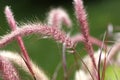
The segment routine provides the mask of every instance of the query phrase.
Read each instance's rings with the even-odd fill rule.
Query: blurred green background
[[[20,24],[32,22],[43,22],[45,23],[47,17],[47,13],[53,8],[61,7],[65,9],[68,13],[73,23],[72,29],[70,30],[72,34],[75,34],[79,32],[79,25],[77,24],[75,15],[74,10],[73,1],[71,0],[0,0],[0,36],[2,36],[10,32],[11,31],[7,23],[4,13],[4,9],[6,5],[11,6],[11,8],[14,14],[16,21]],[[88,14],[88,19],[90,27],[90,34],[100,39],[102,39],[102,37],[104,33],[107,29],[108,24],[111,23],[115,26],[119,26],[120,24],[120,0],[84,0],[85,7]],[[31,35],[23,38],[25,43],[25,45],[32,60],[45,71],[47,75],[51,78],[52,78],[53,74],[55,71],[55,69],[60,62],[61,64],[61,44],[57,43],[52,39],[41,39],[39,35]],[[13,42],[3,48],[0,49],[3,50],[9,50],[17,52],[20,52],[20,50],[15,40]],[[68,66],[70,66],[74,64],[74,56],[70,54],[67,54],[67,62]],[[78,44],[77,49],[80,53],[80,55],[82,55],[86,54],[84,49],[81,47],[83,46],[82,44]],[[57,80],[63,80],[63,70],[61,66],[59,73],[58,71],[58,75]],[[69,80],[73,80],[74,78],[74,71],[73,73]],[[26,78],[23,80],[30,80],[30,79],[24,76]],[[111,78],[111,80],[116,80],[112,78]],[[75,67],[74,70],[76,69]]]

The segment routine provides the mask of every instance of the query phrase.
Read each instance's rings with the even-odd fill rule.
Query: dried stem
[[[94,76],[93,75],[89,69],[89,68],[85,62],[83,60],[79,54],[76,50],[74,50],[74,54],[77,54],[80,60],[84,66],[86,68],[92,79],[93,80],[94,80]]]
[[[105,41],[106,34],[105,32],[103,39],[103,41],[101,42],[103,42],[101,47],[100,52],[98,63],[98,80],[101,80],[100,72],[101,60],[102,52],[104,45],[103,44]],[[106,63],[106,59],[105,60],[104,62]],[[107,66],[105,64],[105,66],[103,68]],[[104,57],[106,58],[106,56]]]
[[[66,53],[65,55],[66,49],[66,45],[67,44],[63,43],[62,52],[62,61],[64,73],[64,79],[67,80],[68,80],[67,77],[67,70],[66,57]]]
[[[57,66],[55,70],[51,80],[56,80],[57,76],[58,76],[58,72],[60,69],[62,65],[61,61]]]

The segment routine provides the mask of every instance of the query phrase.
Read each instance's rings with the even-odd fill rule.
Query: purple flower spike
[[[1,56],[0,57],[0,70],[2,74],[3,80],[20,80],[16,70],[11,63],[12,62],[8,62],[10,61],[5,58]]]
[[[93,63],[94,68],[97,69],[94,56],[93,53],[94,53],[93,49],[89,36],[90,36],[89,33],[89,26],[88,25],[86,12],[84,8],[82,0],[74,0],[74,4],[77,18],[80,25],[81,25],[81,29],[83,37],[84,37],[85,41],[84,43],[87,51],[89,55],[90,56]]]
[[[97,38],[90,36],[89,38],[92,44],[94,44],[100,47],[101,49],[102,45],[103,44],[103,48],[106,49],[107,46],[105,44],[104,45],[102,41],[98,40]],[[83,36],[84,35],[78,34],[76,35],[71,37],[72,40],[74,44],[78,43],[79,42],[84,42],[85,40]]]
[[[66,47],[68,48],[72,48],[73,47],[73,43],[71,39],[68,37],[66,36],[68,35],[63,34],[65,33],[61,31],[57,28],[50,26],[38,24],[32,24],[34,25],[29,25],[21,26],[21,28],[17,29],[16,30],[11,32],[11,33],[6,35],[1,39],[0,40],[0,47],[2,47],[6,45],[12,41],[12,40],[18,36],[24,36],[32,34],[41,34],[45,36],[50,36],[55,39],[55,40],[60,42],[61,43],[66,43]]]
[[[56,8],[58,9],[53,9],[49,12],[48,17],[48,24],[56,27],[60,27],[61,29],[62,22],[68,26],[69,27],[73,26],[72,25],[72,23],[67,13],[64,9],[60,8]]]

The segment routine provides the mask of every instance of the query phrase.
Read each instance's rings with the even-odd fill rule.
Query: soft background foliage
[[[64,7],[70,16],[73,22],[73,27],[74,27],[71,31],[73,35],[79,31],[78,25],[76,21],[72,0],[18,0],[20,1],[12,0],[0,0],[0,36],[1,36],[9,32],[10,32],[4,13],[4,9],[6,5],[11,6],[11,8],[15,16],[15,18],[18,22],[18,24],[21,23],[21,24],[31,22],[44,22],[46,21],[47,13],[52,9],[50,8],[59,7]],[[120,5],[120,0],[84,0],[86,11],[87,9],[88,15],[88,19],[90,27],[90,33],[94,36],[100,39],[102,39],[103,33],[106,31],[107,27],[108,24],[111,23],[116,26],[119,26],[120,24],[120,9],[119,11]],[[57,65],[60,63],[61,63],[61,45],[56,43],[54,40],[50,39],[41,39],[39,35],[33,35],[25,37],[24,36],[25,45],[32,60],[36,63],[43,68],[43,69],[47,74],[51,78]],[[1,49],[9,50],[13,51],[20,52],[18,45],[17,44],[15,40],[14,42],[10,44],[3,48]],[[74,58],[72,55],[68,54],[67,55],[67,61],[68,66],[73,64],[74,60]],[[85,51],[81,44],[80,43],[77,47],[77,48],[80,53],[80,55],[84,55],[85,53]],[[57,80],[62,80],[63,78],[63,74],[62,66],[59,71]],[[111,66],[108,70],[108,72],[111,72],[110,74],[114,74],[110,71]],[[25,80],[30,79],[25,76]],[[66,29],[64,30],[68,31],[71,29]],[[72,75],[71,80],[73,80],[73,76]],[[111,79],[114,80],[114,79],[115,78]]]

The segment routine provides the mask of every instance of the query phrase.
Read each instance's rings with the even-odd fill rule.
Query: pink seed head
[[[76,14],[78,21],[81,26],[81,31],[83,36],[85,40],[84,45],[85,43],[86,50],[91,58],[92,61],[95,69],[97,69],[94,57],[93,52],[94,54],[94,52],[91,41],[88,39],[90,39],[89,36],[90,38],[89,31],[89,26],[88,25],[86,12],[84,8],[83,1],[81,0],[74,0],[74,5]]]
[[[10,6],[6,6],[5,8],[5,12],[6,18],[12,30],[16,29],[16,22],[14,18],[13,14],[10,8],[8,7]]]
[[[72,48],[73,47],[73,43],[71,39],[69,37],[68,38],[66,34],[57,28],[52,26],[43,25],[39,24],[34,24],[32,25],[25,25],[20,27],[22,28],[19,28],[6,35],[1,39],[0,40],[0,47],[2,47],[9,43],[18,36],[24,36],[32,34],[41,34],[45,36],[49,36],[55,39],[55,40],[60,42],[61,43],[66,43],[66,45],[68,48]]]
[[[61,8],[56,8],[58,9],[53,9],[49,12],[48,17],[48,24],[52,25],[56,27],[61,27],[62,23],[62,22],[68,26],[71,27],[72,25],[72,23],[66,11]]]
[[[19,78],[16,70],[13,66],[10,61],[9,61],[5,58],[1,56],[0,57],[0,70],[2,74],[3,80],[21,80]]]

